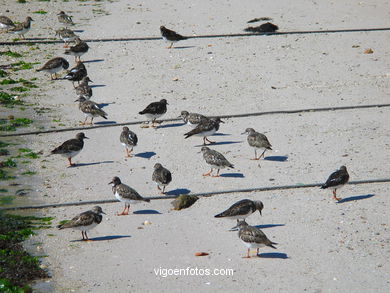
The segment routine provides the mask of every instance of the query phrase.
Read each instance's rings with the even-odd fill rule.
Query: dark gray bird
[[[264,207],[262,202],[260,201],[253,201],[248,199],[244,199],[235,203],[230,207],[226,210],[216,215],[215,214],[215,218],[226,218],[233,219],[238,221],[240,219],[244,220],[250,215],[258,210],[261,216],[261,212],[263,208]]]
[[[69,68],[69,64],[66,59],[65,59],[61,57],[55,57],[46,62],[41,68],[36,70],[37,71],[39,72],[42,71],[49,73],[50,73],[51,79],[52,81],[53,79],[53,73],[54,75],[54,79],[57,79],[57,77],[56,73],[62,70],[65,70]]]
[[[80,55],[81,56],[87,52],[88,52],[89,48],[88,44],[84,41],[82,40],[78,37],[76,37],[75,40],[76,44],[75,45],[70,47],[69,49],[64,52],[64,54],[68,55],[72,55],[75,56],[75,61],[81,61]]]
[[[261,133],[256,132],[253,128],[248,128],[241,134],[248,134],[247,140],[249,145],[254,148],[255,152],[255,158],[252,160],[259,160],[262,156],[263,158],[266,151],[267,150],[272,150],[272,146],[265,135]],[[263,151],[259,157],[257,157],[257,149]]]
[[[219,129],[220,123],[225,123],[219,118],[212,118],[210,119],[204,119],[192,130],[191,131],[184,134],[186,139],[192,136],[199,136],[203,137],[203,145],[206,145],[206,141],[210,143],[210,144],[215,143],[214,141],[210,141],[207,137],[207,136],[211,136],[215,134]]]
[[[90,99],[93,93],[91,88],[88,83],[90,82],[94,82],[87,76],[85,76],[81,81],[80,85],[79,85],[75,88],[77,96],[81,96],[88,100]]]
[[[102,214],[105,214],[100,206],[95,206],[91,210],[81,213],[68,222],[64,224],[57,226],[59,229],[72,228],[77,230],[81,230],[82,236],[82,240],[86,241],[90,241],[87,235],[87,231],[91,230],[92,229],[102,222],[103,217]]]
[[[73,87],[75,88],[74,82],[77,81],[79,85],[80,83],[80,82],[83,78],[87,76],[87,70],[84,64],[80,61],[79,61],[75,64],[77,65],[70,70],[70,72],[62,79],[68,79],[66,80],[72,81]]]
[[[108,183],[112,185],[112,190],[115,196],[119,201],[124,202],[125,202],[125,206],[124,210],[116,215],[128,215],[129,213],[130,208],[130,204],[136,204],[140,202],[150,202],[150,200],[144,198],[136,191],[132,188],[122,183],[119,177],[114,177],[110,183]]]
[[[162,166],[160,163],[156,163],[154,166],[154,171],[152,175],[152,179],[155,183],[156,182],[158,190],[161,191],[162,194],[165,194],[165,188],[172,180],[172,176],[170,171]],[[162,192],[160,186],[163,186]]]
[[[133,150],[134,146],[136,146],[138,142],[138,138],[136,134],[132,131],[130,131],[128,127],[124,126],[121,133],[120,137],[120,141],[123,146],[125,147],[126,153],[126,157],[132,157],[131,153]],[[130,150],[129,152],[129,148],[131,148]]]
[[[190,113],[187,111],[181,111],[181,115],[177,118],[182,118],[185,123],[190,126],[194,128],[200,123],[204,120],[210,119],[209,118],[203,115],[196,113]]]
[[[75,138],[65,141],[63,144],[51,151],[51,154],[59,154],[67,158],[69,162],[69,166],[74,166],[77,164],[72,163],[71,159],[79,153],[83,149],[84,143],[83,139],[88,139],[88,137],[86,137],[84,133],[78,133]]]
[[[19,35],[24,39],[25,39],[25,36],[24,36],[31,28],[31,23],[33,20],[31,17],[27,17],[25,21],[16,25],[7,31],[10,33],[11,33]]]
[[[74,25],[74,23],[71,16],[67,15],[64,11],[60,11],[57,15],[58,16],[58,20],[59,22],[64,24],[67,25]]]
[[[229,168],[234,168],[234,165],[232,164],[220,153],[207,147],[203,147],[202,146],[201,151],[203,154],[203,158],[205,159],[206,163],[210,165],[211,166],[211,170],[207,173],[203,174],[203,176],[205,176],[220,177],[219,173],[220,169]],[[213,169],[217,169],[217,174],[213,176],[211,175],[213,170]]]
[[[167,106],[168,104],[166,99],[161,99],[160,101],[151,103],[142,111],[138,114],[145,115],[148,119],[152,120],[152,124],[151,127],[158,127],[153,124],[156,122],[156,119],[164,115],[167,111]]]
[[[248,249],[247,254],[244,258],[250,258],[250,249],[256,248],[257,250],[256,256],[257,255],[258,257],[259,253],[259,248],[267,246],[275,249],[277,248],[273,245],[277,245],[277,243],[273,242],[267,238],[267,237],[262,231],[262,230],[256,227],[248,225],[245,221],[246,220],[240,221],[237,223],[237,227],[239,230],[238,235],[240,239],[244,242]]]
[[[164,26],[160,26],[160,31],[163,39],[166,41],[171,43],[169,47],[166,48],[172,48],[174,43],[179,41],[188,39],[188,38],[179,34],[172,30],[168,29]]]
[[[346,166],[341,166],[340,169],[332,173],[327,180],[326,183],[321,186],[321,189],[325,189],[328,188],[332,189],[333,194],[333,198],[338,201],[342,200],[336,196],[336,191],[341,188],[346,184],[348,183],[349,179],[349,175]]]
[[[105,119],[107,119],[107,115],[108,115],[106,112],[99,108],[98,104],[90,100],[86,100],[85,98],[81,96],[74,102],[78,101],[79,103],[79,108],[85,115],[86,116],[84,122],[80,122],[80,125],[84,125],[88,124],[86,122],[88,118],[91,118],[89,125],[93,125],[93,120],[95,117],[99,117],[99,116]]]
[[[261,26],[253,27],[247,27],[247,28],[243,30],[249,32],[264,33],[273,33],[277,31],[279,29],[278,26],[273,24],[269,22],[265,23],[260,25]]]
[[[11,19],[5,16],[0,16],[0,29],[10,29],[15,27],[15,25]]]

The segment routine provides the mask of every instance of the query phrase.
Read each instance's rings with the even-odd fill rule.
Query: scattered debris
[[[193,205],[199,198],[195,196],[191,195],[182,194],[177,198],[171,202],[174,208],[172,209],[177,210],[179,210],[187,208]]]
[[[196,255],[194,256],[205,256],[209,255],[209,253],[203,252],[198,252],[194,254]]]
[[[364,52],[364,54],[373,54],[374,52],[370,47],[368,50],[367,48]]]
[[[265,23],[260,25],[261,26],[253,27],[248,27],[243,31],[250,32],[267,33],[271,33],[275,32],[279,29],[278,26],[269,22]]]

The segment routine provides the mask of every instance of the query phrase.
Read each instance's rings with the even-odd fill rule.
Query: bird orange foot
[[[126,212],[124,211],[120,213],[115,214],[118,216],[129,215],[129,213],[127,210]]]
[[[335,196],[334,196],[332,197],[337,201],[341,201],[343,199]]]

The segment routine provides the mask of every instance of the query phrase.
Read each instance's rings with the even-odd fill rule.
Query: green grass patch
[[[17,86],[19,87],[14,87],[10,88],[10,91],[17,92],[25,92],[30,90],[29,88],[23,87],[21,86]]]
[[[41,9],[41,10],[35,11],[32,13],[39,14],[47,14],[47,12]]]
[[[0,156],[6,156],[10,154],[8,150],[3,148],[0,148]]]
[[[6,92],[2,91],[0,91],[0,104],[5,106],[6,107],[12,107],[15,105],[22,105],[23,103],[23,101],[15,99],[16,98],[12,95]]]
[[[30,62],[20,61],[16,63],[11,64],[14,71],[23,70],[28,70],[33,68],[33,65],[40,64],[39,62]]]
[[[12,203],[14,201],[15,197],[16,196],[0,196],[0,205],[8,205]]]
[[[0,70],[0,77],[2,78],[7,76],[8,75],[7,72],[1,69]]]
[[[31,176],[36,174],[38,172],[32,171],[26,171],[20,174],[22,175],[26,175]]]
[[[9,158],[6,161],[2,162],[0,162],[0,167],[12,168],[17,167],[17,165],[15,161],[13,159]]]
[[[15,80],[14,80],[10,78],[8,79],[4,79],[0,81],[0,84],[3,85],[15,84],[19,82]]]
[[[32,150],[28,148],[19,148],[18,151],[24,153],[32,152]]]
[[[8,120],[4,119],[0,119],[0,131],[17,131],[15,130],[19,127],[26,127],[30,125],[30,124],[34,121],[28,118],[14,118],[16,119]]]
[[[0,189],[0,193],[6,193],[9,191],[6,189]]]
[[[23,57],[23,55],[19,53],[8,50],[9,51],[2,51],[0,52],[0,56],[6,56],[18,58]]]
[[[8,174],[10,173],[4,170],[5,169],[0,168],[0,182],[1,180],[5,181],[8,180],[12,180],[16,178],[15,176]]]
[[[25,0],[17,0],[17,3],[20,3],[23,4],[28,2]]]

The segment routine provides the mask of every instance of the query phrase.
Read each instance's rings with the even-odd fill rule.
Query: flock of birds
[[[70,42],[75,42],[75,45],[66,50],[63,54],[75,56],[76,65],[62,78],[72,81],[75,90],[78,97],[79,107],[86,117],[82,125],[86,124],[89,117],[91,125],[95,117],[101,117],[107,120],[107,114],[95,102],[91,101],[92,89],[89,85],[90,80],[85,66],[81,60],[81,56],[87,52],[89,48],[86,42],[82,40],[71,30],[66,27],[74,24],[72,18],[62,11],[58,15],[59,22],[67,26],[56,31],[67,47]],[[211,169],[202,176],[220,177],[220,169],[229,168],[234,168],[233,164],[228,161],[223,154],[205,145],[215,143],[207,138],[216,133],[223,122],[219,117],[211,118],[201,114],[182,111],[179,117],[193,129],[185,134],[185,139],[195,135],[203,138],[203,146],[201,150],[204,159]],[[246,257],[250,258],[250,249],[257,249],[257,256],[260,248],[266,246],[275,248],[276,243],[269,240],[265,234],[257,227],[248,225],[245,220],[250,215],[257,211],[261,212],[264,206],[262,202],[243,199],[234,204],[226,210],[216,215],[215,218],[227,218],[237,220],[238,236],[248,248]],[[86,232],[97,226],[102,221],[104,212],[98,205],[91,210],[81,213],[66,223],[58,226],[59,229],[70,228],[81,230],[83,240],[89,240]],[[121,202],[125,204],[123,211],[116,215],[129,215],[130,205],[142,202],[150,202],[150,200],[142,197],[135,189],[123,183],[119,177],[114,177],[110,182],[114,196]],[[70,166],[75,166],[71,159],[83,150],[84,139],[88,139],[83,132],[77,134],[75,138],[66,141],[52,151],[51,154],[58,154],[67,158]],[[259,160],[264,157],[267,150],[272,150],[272,146],[265,135],[256,131],[252,128],[247,128],[243,134],[247,134],[248,145],[254,149],[255,155],[252,160]],[[342,199],[337,197],[336,191],[349,181],[349,175],[345,166],[341,166],[339,170],[331,174],[321,188],[330,188],[333,192],[333,198],[338,201]],[[167,100],[163,99],[147,105],[139,114],[144,115],[151,121],[151,127],[157,128],[158,119],[167,112]],[[158,190],[163,194],[167,185],[172,181],[172,173],[157,162],[153,169],[152,179],[157,185]],[[25,22],[15,25],[8,17],[0,16],[0,28],[22,36],[30,30],[32,18],[28,17]],[[69,68],[69,62],[60,56],[46,62],[38,71],[50,73],[51,79],[57,79],[57,73]],[[125,148],[125,157],[132,157],[132,152],[138,141],[137,135],[127,127],[123,127],[122,131],[119,137],[119,141]],[[163,39],[170,43],[169,49],[176,42],[187,38],[161,25],[160,30]],[[270,23],[266,23],[256,28],[248,28],[247,31],[276,31],[278,27]],[[73,82],[79,82],[76,87]],[[257,151],[262,152],[258,157]],[[215,169],[217,174],[212,175]]]

